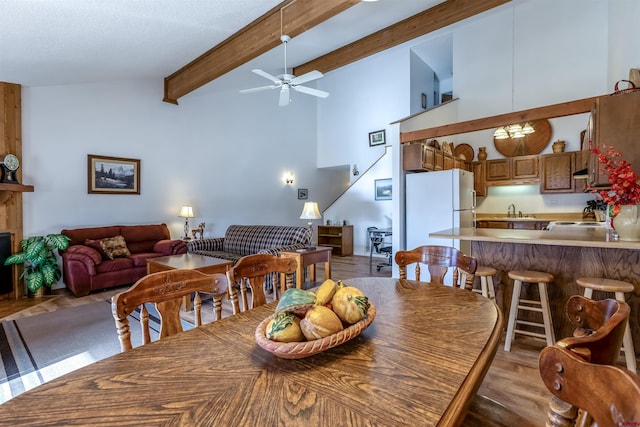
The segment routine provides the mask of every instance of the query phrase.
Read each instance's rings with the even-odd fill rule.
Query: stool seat
[[[576,283],[584,288],[590,288],[597,291],[608,292],[633,292],[635,288],[634,288],[633,284],[626,282],[618,280],[602,278],[596,278],[589,277],[585,278],[580,278],[576,279]]]
[[[518,334],[544,339],[549,347],[555,343],[555,338],[547,289],[547,283],[553,282],[554,278],[552,274],[540,271],[526,270],[515,270],[508,272],[508,277],[514,281],[508,324],[506,333],[504,350],[508,352],[510,351],[512,341],[517,333]],[[524,283],[534,283],[538,285],[539,294],[540,300],[530,300],[521,297],[521,290]],[[540,313],[543,319],[542,323],[531,321],[518,319],[518,313],[520,310]],[[535,332],[528,329],[520,329],[517,325],[524,325],[529,327],[544,328],[544,334]]]
[[[519,280],[524,282],[533,283],[538,283],[542,282],[545,283],[549,283],[553,281],[553,275],[545,272],[525,270],[517,270],[508,272],[508,277],[514,280]]]
[[[472,289],[472,291],[480,293],[485,297],[491,299],[495,299],[495,292],[494,288],[493,277],[497,274],[497,270],[495,268],[484,266],[478,266],[475,273],[475,276],[480,278],[481,289]]]
[[[576,283],[580,286],[584,288],[584,297],[592,299],[593,291],[607,292],[615,294],[615,299],[619,301],[625,302],[624,292],[632,292],[636,289],[633,284],[624,281],[604,278],[586,277],[576,278]],[[622,349],[624,352],[627,368],[630,372],[637,373],[637,366],[634,346],[630,328],[628,322],[623,337]]]
[[[484,277],[489,276],[493,276],[497,274],[497,270],[495,268],[483,266],[478,266],[475,273],[475,276]]]

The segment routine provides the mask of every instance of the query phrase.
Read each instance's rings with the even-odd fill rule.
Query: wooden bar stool
[[[481,289],[472,289],[474,292],[481,293],[484,297],[495,300],[495,294],[493,278],[497,273],[497,271],[495,268],[483,266],[478,266],[475,273],[475,276],[480,278]]]
[[[546,284],[552,282],[554,278],[552,274],[536,271],[519,270],[507,272],[509,277],[514,280],[514,285],[504,349],[510,351],[511,343],[517,333],[538,338],[546,339],[547,345],[552,346],[555,342],[555,338]],[[537,283],[539,289],[540,301],[528,300],[520,298],[521,290],[523,281],[525,283]],[[543,320],[542,324],[530,321],[518,320],[518,310],[530,311],[542,313]],[[518,329],[517,324],[544,328],[545,334]]]
[[[602,278],[585,277],[576,279],[576,283],[580,286],[584,288],[584,297],[592,299],[593,290],[604,292],[615,293],[615,300],[625,302],[624,292],[633,292],[634,288],[633,284],[624,281]],[[624,352],[627,366],[627,369],[635,373],[637,368],[636,363],[636,357],[631,332],[628,322],[623,337],[623,343],[622,348]]]

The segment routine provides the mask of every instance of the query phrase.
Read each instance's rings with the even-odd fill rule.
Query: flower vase
[[[613,226],[620,238],[620,240],[627,241],[640,241],[640,219],[638,216],[639,210],[637,205],[620,205],[620,211],[617,216],[613,220]]]

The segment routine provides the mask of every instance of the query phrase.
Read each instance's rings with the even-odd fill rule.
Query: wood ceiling
[[[279,45],[281,32],[294,37],[314,27],[360,2],[359,0],[286,0],[221,43],[164,79],[164,102],[178,104],[178,98],[187,94]],[[294,68],[294,75],[300,75],[315,69],[325,73],[387,49],[511,1],[512,0],[447,0],[431,8],[327,54]]]

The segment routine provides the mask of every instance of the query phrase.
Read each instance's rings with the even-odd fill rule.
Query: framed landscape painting
[[[375,187],[375,200],[392,200],[392,181],[391,177],[386,179],[377,179],[374,181]]]
[[[140,160],[124,158],[93,155],[88,155],[88,194],[140,194]]]
[[[385,134],[385,130],[378,130],[380,131],[370,132],[369,135],[369,146],[373,146],[384,145],[386,142]]]

